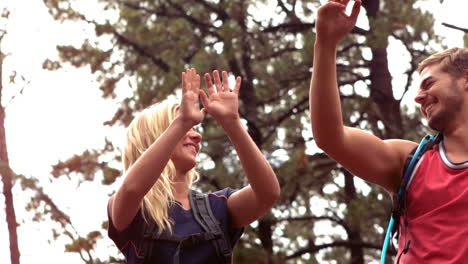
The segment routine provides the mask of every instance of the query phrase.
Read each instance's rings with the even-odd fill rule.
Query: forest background
[[[281,197],[269,214],[248,227],[235,252],[235,263],[377,263],[390,211],[390,197],[382,189],[359,180],[326,156],[314,144],[308,116],[308,91],[313,60],[314,26],[317,8],[326,1],[279,0],[275,1],[223,0],[124,0],[90,1],[66,0],[21,1],[7,0],[0,3],[0,161],[1,185],[0,206],[0,263],[120,263],[124,259],[106,235],[106,206],[108,198],[122,182],[120,153],[127,123],[142,109],[167,97],[177,100],[180,89],[180,72],[189,67],[195,67],[201,73],[219,69],[243,78],[240,100],[240,113],[250,134],[274,167],[282,187]],[[337,67],[345,123],[368,131],[382,138],[402,138],[418,141],[428,131],[414,102],[416,64],[431,53],[449,47],[468,47],[467,1],[459,0],[364,0],[357,26],[339,45]],[[246,183],[235,154],[225,135],[213,120],[208,118],[202,123],[203,141],[199,170],[203,176],[197,187],[205,191],[241,186]]]

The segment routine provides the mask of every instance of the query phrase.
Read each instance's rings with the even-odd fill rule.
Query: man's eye
[[[423,82],[421,89],[424,90],[428,90],[432,84],[434,82],[425,82],[424,84]]]

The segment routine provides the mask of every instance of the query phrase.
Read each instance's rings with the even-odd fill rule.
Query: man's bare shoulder
[[[394,151],[405,157],[418,145],[417,143],[412,141],[400,139],[388,139],[383,141]]]
[[[415,142],[407,140],[399,139],[387,139],[389,140],[384,140],[384,143],[398,156],[401,170],[399,171],[402,171],[403,167],[408,156],[412,150],[418,146],[419,145]]]

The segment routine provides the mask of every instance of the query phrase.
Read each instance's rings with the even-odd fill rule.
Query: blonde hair
[[[458,48],[450,48],[452,49],[447,49],[441,52],[433,54],[421,62],[418,66],[418,72],[421,73],[423,69],[433,64],[440,63],[442,71],[446,72],[453,76],[453,77],[457,78],[461,77],[464,71],[468,69],[468,49]]]
[[[130,124],[127,129],[126,143],[123,152],[123,156],[124,170],[127,171],[137,160],[169,126],[174,119],[178,108],[177,104],[162,103],[150,107],[142,111]],[[153,219],[157,226],[159,234],[165,230],[172,232],[172,221],[169,217],[168,212],[169,207],[174,204],[174,197],[172,187],[174,177],[176,171],[173,163],[170,159],[163,171],[158,179],[147,194],[145,195],[141,205],[144,219],[147,221],[147,214]],[[189,186],[199,178],[199,174],[193,169],[186,173],[189,181]]]

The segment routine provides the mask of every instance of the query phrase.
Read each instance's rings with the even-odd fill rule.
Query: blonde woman
[[[208,95],[200,87],[200,77],[193,68],[182,73],[182,99],[180,105],[160,105],[151,107],[143,111],[129,126],[123,158],[125,169],[125,178],[117,193],[111,197],[108,205],[109,223],[109,236],[125,256],[127,263],[232,263],[232,250],[243,231],[243,227],[263,216],[272,206],[279,196],[280,190],[276,176],[269,164],[242,125],[238,112],[238,94],[240,89],[241,79],[237,77],[234,89],[230,89],[226,72],[222,72],[222,79],[217,71],[213,72],[214,86],[210,74],[204,74]],[[228,188],[206,195],[209,210],[205,210],[204,215],[211,214],[216,220],[210,224],[201,225],[193,206],[196,202],[190,200],[200,196],[191,196],[191,185],[198,176],[194,168],[202,137],[193,127],[203,121],[205,114],[209,114],[222,126],[236,150],[243,168],[250,184],[238,191]],[[211,233],[204,230],[206,226],[217,229]],[[199,98],[201,98],[204,108],[199,110]]]

